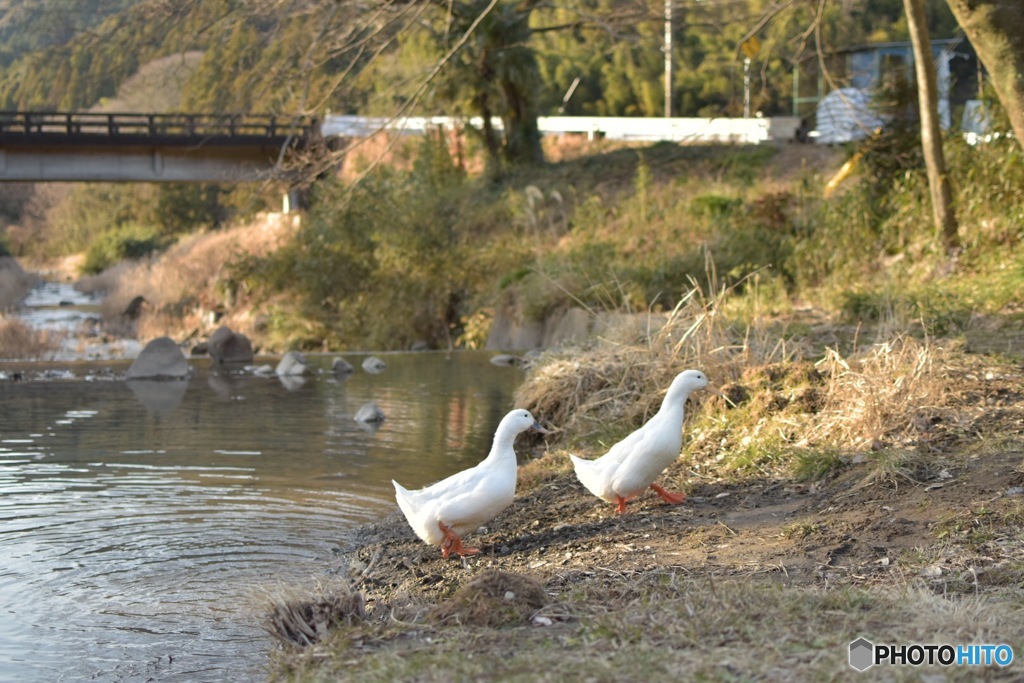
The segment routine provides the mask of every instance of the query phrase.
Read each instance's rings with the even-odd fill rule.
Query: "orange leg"
[[[657,484],[652,483],[650,487],[653,490],[666,502],[670,504],[679,504],[685,501],[686,497],[686,493],[679,493],[669,492]]]
[[[617,511],[620,515],[626,512],[626,504],[628,499],[624,498],[620,496],[616,496],[617,502]]]
[[[445,537],[442,543],[442,554],[445,559],[454,554],[461,556],[478,554],[481,551],[477,548],[464,546],[462,540],[450,527],[439,521],[438,524]]]

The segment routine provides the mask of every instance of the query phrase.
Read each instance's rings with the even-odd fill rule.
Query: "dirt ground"
[[[434,602],[449,595],[466,580],[489,568],[533,576],[550,592],[601,569],[632,574],[670,569],[689,577],[757,577],[792,586],[865,585],[922,581],[938,592],[982,592],[1024,580],[1024,546],[1020,530],[1024,515],[1024,368],[1014,363],[964,369],[961,377],[964,423],[935,425],[925,456],[905,466],[883,470],[857,456],[829,478],[801,483],[788,478],[702,479],[688,468],[684,456],[660,480],[670,489],[687,491],[688,499],[679,506],[667,505],[651,491],[631,502],[625,515],[589,494],[574,477],[564,452],[548,452],[523,467],[516,501],[486,529],[467,537],[467,544],[480,546],[481,554],[463,559],[442,559],[440,551],[417,540],[399,513],[363,529],[338,568],[366,598],[368,615],[383,615],[405,600]]]

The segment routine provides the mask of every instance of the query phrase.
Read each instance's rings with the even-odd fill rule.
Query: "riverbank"
[[[963,343],[898,337],[819,362],[749,363],[740,367],[707,358],[705,364],[733,402],[702,394],[690,405],[683,456],[664,473],[662,485],[689,493],[682,506],[666,505],[653,493],[639,497],[622,516],[584,490],[571,470],[568,451],[591,459],[650,412],[673,362],[693,359],[602,345],[561,358],[541,358],[516,399],[557,430],[548,445],[519,441],[519,451],[535,457],[521,468],[515,504],[470,540],[483,549],[479,556],[448,560],[416,539],[399,513],[364,528],[334,566],[337,582],[274,602],[268,627],[286,644],[277,654],[271,680],[625,680],[675,678],[690,680],[842,680],[849,672],[848,645],[860,636],[877,643],[1009,644],[1019,656],[1024,647],[1018,626],[1024,594],[1024,369],[1018,360],[968,352]],[[917,680],[923,672],[952,680],[1010,680],[1020,676],[1021,665],[1007,667],[892,668],[892,680]]]

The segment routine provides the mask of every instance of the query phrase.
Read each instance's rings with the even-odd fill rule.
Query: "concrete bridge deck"
[[[281,161],[294,152],[308,147],[320,134],[317,121],[310,118],[287,118],[258,115],[221,115],[71,112],[0,112],[0,181],[38,182],[53,181],[210,182],[235,182],[267,179],[281,172]]]

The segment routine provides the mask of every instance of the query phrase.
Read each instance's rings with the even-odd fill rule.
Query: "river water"
[[[215,373],[205,360],[191,360],[194,375],[182,382],[127,382],[121,379],[130,361],[0,363],[0,677],[0,681],[260,681],[275,641],[259,626],[270,595],[286,587],[308,589],[343,563],[339,556],[357,525],[395,511],[391,478],[416,488],[478,462],[488,451],[496,424],[512,406],[511,395],[523,377],[520,370],[492,365],[486,352],[381,354],[388,367],[378,375],[360,371],[338,380],[329,373],[330,356],[310,356],[315,372],[298,384],[245,373]],[[351,419],[360,406],[373,400],[387,416],[378,430],[367,428]],[[346,355],[357,369],[363,357]]]

